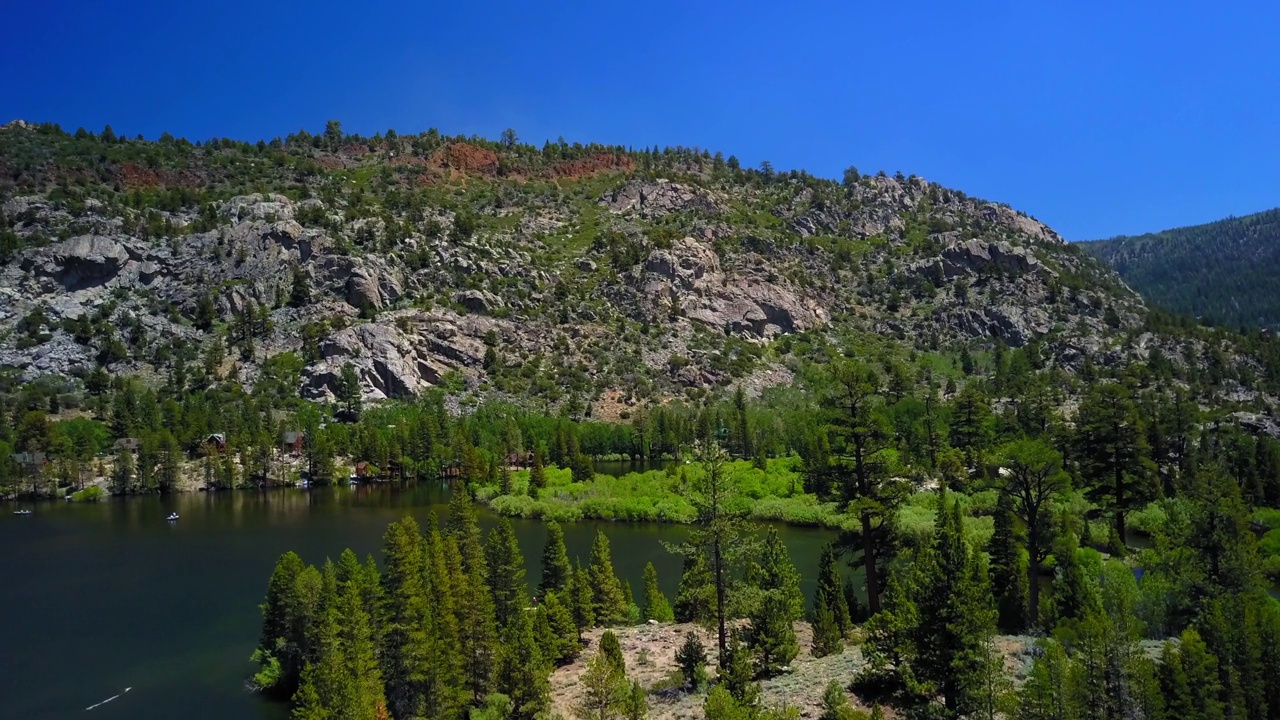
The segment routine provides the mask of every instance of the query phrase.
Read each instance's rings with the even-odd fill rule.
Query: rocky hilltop
[[[355,367],[367,398],[400,397],[449,382],[476,393],[504,393],[554,403],[693,394],[742,381],[754,388],[787,380],[791,354],[878,343],[945,357],[1000,346],[1028,348],[1038,362],[1071,370],[1143,359],[1156,347],[1176,365],[1193,366],[1209,349],[1205,341],[1152,330],[1143,301],[1104,266],[1026,214],[911,176],[848,172],[840,183],[803,173],[740,168],[736,159],[691,148],[640,150],[559,142],[535,146],[438,135],[355,137],[336,129],[266,142],[143,140],[14,122],[0,130],[0,362],[29,382],[45,376],[85,377],[95,368],[161,378],[192,362],[245,381],[288,367],[311,399],[333,398],[347,363]]]

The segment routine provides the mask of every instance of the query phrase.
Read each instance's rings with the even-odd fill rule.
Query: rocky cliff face
[[[249,381],[282,352],[298,356],[304,395],[332,398],[344,364],[354,365],[370,398],[408,396],[456,378],[475,390],[547,397],[674,394],[748,378],[786,379],[786,338],[835,339],[855,332],[888,336],[920,351],[1031,345],[1044,362],[1074,370],[1086,359],[1117,363],[1149,351],[1132,342],[1143,320],[1144,303],[1112,275],[1031,217],[913,177],[868,176],[845,186],[803,175],[733,170],[699,152],[677,150],[668,157],[613,151],[484,147],[438,137],[382,139],[336,149],[294,138],[281,147],[124,142],[109,146],[28,126],[0,129],[1,222],[10,246],[0,267],[0,361],[29,380],[48,374],[81,377],[99,363],[116,372],[168,373],[176,362],[207,362]],[[1180,358],[1178,340],[1152,336],[1146,340]]]

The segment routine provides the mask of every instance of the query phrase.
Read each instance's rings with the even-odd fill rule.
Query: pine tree
[[[1058,565],[1053,583],[1053,605],[1054,615],[1052,619],[1056,624],[1066,620],[1079,621],[1101,611],[1100,600],[1096,584],[1087,576],[1079,558],[1079,549],[1074,536],[1066,534],[1055,553]]]
[[[646,564],[643,577],[644,581],[644,603],[642,609],[642,619],[660,622],[674,622],[674,614],[669,602],[659,587],[656,569],[651,562]]]
[[[507,626],[515,616],[522,613],[527,604],[525,596],[524,563],[510,519],[503,517],[490,533],[485,549],[488,586],[493,600],[495,621],[500,632],[504,632]]]
[[[337,611],[341,618],[340,642],[345,663],[346,681],[350,694],[349,713],[343,716],[356,720],[379,720],[385,716],[386,710],[381,672],[378,664],[374,629],[366,609],[366,599],[361,580],[355,576],[340,585]]]
[[[685,555],[683,570],[673,610],[677,622],[695,622],[704,623],[712,621],[715,616],[715,591],[711,574],[704,553]]]
[[[736,631],[731,638],[725,652],[726,662],[722,663],[718,669],[718,684],[724,687],[737,702],[746,708],[754,708],[758,705],[761,693],[760,684],[754,681],[754,667],[750,650],[741,641]]]
[[[1129,389],[1120,383],[1096,383],[1089,388],[1077,412],[1075,441],[1082,475],[1092,486],[1094,496],[1108,505],[1113,517],[1115,535],[1123,541],[1126,537],[1126,516],[1130,508],[1148,499],[1153,493],[1143,465],[1147,449],[1143,424]]]
[[[1049,552],[1053,537],[1049,506],[1068,485],[1068,477],[1062,469],[1062,455],[1039,440],[1019,440],[1002,447],[999,454],[1009,473],[1001,480],[1003,493],[1009,497],[1008,509],[1018,517],[1026,529],[1027,571],[1025,587],[1028,598],[1027,611],[1025,615],[1026,625],[1034,627],[1039,623],[1041,567]],[[1000,576],[1004,569],[993,567],[997,574],[997,587],[1008,580]]]
[[[648,709],[647,693],[642,685],[637,681],[632,681],[628,691],[622,703],[621,713],[624,720],[643,720],[647,717]]]
[[[1027,603],[1027,576],[1014,528],[1014,517],[1011,509],[1012,499],[1008,493],[1001,493],[997,507],[993,534],[988,546],[993,591],[995,595],[998,613],[998,624],[1001,629],[1011,633],[1018,633],[1024,628]]]
[[[444,538],[433,513],[429,522],[425,546],[425,561],[433,643],[437,652],[430,666],[430,674],[424,686],[424,704],[429,710],[428,718],[452,718],[457,716],[472,698],[466,683],[464,670],[466,663],[459,625],[463,618],[458,606],[459,598],[454,586],[464,574],[461,569],[461,561],[454,538]]]
[[[689,631],[686,635],[683,643],[674,656],[683,678],[685,688],[692,690],[697,688],[700,677],[707,662],[707,655],[705,647],[695,632]]]
[[[799,585],[799,576],[775,528],[770,527],[759,563],[752,566],[751,579],[759,595],[749,616],[751,629],[747,636],[747,644],[759,659],[761,670],[765,675],[773,675],[789,664],[799,652],[793,622],[802,617],[804,605]]]
[[[988,589],[980,582],[981,574],[972,566],[975,561],[964,541],[959,504],[950,502],[944,491],[939,498],[938,525],[923,568],[918,597],[919,621],[915,641],[916,655],[910,667],[918,679],[941,695],[948,717],[967,715],[977,706],[986,641],[994,624],[994,617],[988,606]]]
[[[607,537],[602,531],[598,531],[595,537],[589,569],[589,579],[592,596],[592,613],[597,623],[604,625],[618,624],[626,620],[628,613],[628,605],[625,598],[622,586],[613,569],[609,542]]]
[[[424,703],[424,690],[437,649],[433,642],[429,612],[429,600],[425,583],[427,577],[424,542],[419,527],[411,516],[391,524],[384,535],[383,603],[380,613],[383,627],[381,663],[384,673],[388,707],[394,717],[401,718],[412,717]]]
[[[580,699],[573,709],[575,717],[581,720],[613,720],[619,717],[629,689],[624,672],[620,671],[615,663],[606,656],[602,649],[587,662],[586,669],[580,680],[583,691]]]
[[[1075,720],[1078,716],[1074,701],[1074,693],[1070,683],[1070,665],[1067,655],[1060,644],[1052,640],[1043,640],[1040,645],[1027,678],[1019,694],[1017,710],[1014,716],[1017,720]]]
[[[815,609],[815,617],[819,608],[826,607],[830,613],[840,637],[851,631],[853,625],[842,584],[837,567],[836,555],[834,545],[828,544],[823,549],[819,558],[819,565],[813,604]]]
[[[543,658],[538,644],[533,635],[531,614],[520,610],[510,619],[501,648],[498,654],[495,681],[497,691],[507,696],[511,702],[510,719],[515,720],[533,720],[548,707],[550,698],[549,668]]]
[[[689,558],[700,553],[705,556],[714,595],[714,616],[717,626],[717,643],[722,664],[728,645],[728,618],[731,592],[735,592],[739,569],[752,554],[754,544],[747,521],[740,510],[735,509],[734,499],[737,495],[737,486],[728,473],[726,455],[722,449],[712,443],[704,452],[702,472],[690,498],[697,512],[695,528],[684,545],[667,547]],[[685,597],[684,578],[677,600],[678,606],[693,599]]]
[[[599,644],[599,652],[616,668],[619,673],[625,674],[626,669],[625,660],[618,637],[610,630],[606,630],[601,636]]]
[[[540,586],[540,593],[544,595],[565,590],[568,584],[572,570],[567,553],[563,531],[560,525],[553,520],[547,523],[547,539],[542,552],[542,572]]]
[[[450,533],[446,541],[449,563],[450,584],[454,594],[458,633],[458,643],[463,665],[464,685],[471,693],[474,701],[483,700],[490,690],[495,642],[497,637],[493,600],[485,579],[487,572],[483,549],[479,539],[480,533],[472,505],[461,488],[451,498]]]
[[[881,458],[882,451],[892,447],[892,437],[883,413],[884,404],[878,390],[879,378],[872,369],[842,360],[831,367],[832,392],[821,400],[826,419],[824,434],[829,452],[813,453],[806,460],[806,488],[823,498],[838,501],[845,512],[856,515],[858,522],[856,530],[845,532],[839,542],[861,556],[870,611],[874,614],[881,610],[880,591],[886,571],[886,561],[892,554],[895,536],[894,523],[898,506],[905,497],[906,485],[891,478]]]
[[[570,606],[562,598],[564,592],[552,592],[544,596],[539,612],[546,620],[544,650],[544,658],[551,663],[557,665],[566,663],[574,659],[580,651],[581,647],[578,628]]]
[[[810,623],[812,631],[812,639],[811,652],[815,658],[819,658],[839,653],[843,647],[842,635],[829,605],[823,604],[815,607]]]
[[[570,592],[571,606],[576,624],[580,631],[596,625],[592,587],[589,575],[579,562],[574,570],[570,583]]]
[[[546,488],[546,479],[543,456],[540,448],[535,447],[533,454],[533,463],[530,471],[529,488],[529,495],[536,498],[539,490]]]
[[[263,662],[268,662],[267,658],[273,658],[281,672],[275,680],[278,687],[262,689],[274,689],[288,694],[294,692],[298,686],[303,663],[303,635],[305,617],[314,610],[305,606],[303,598],[299,594],[299,578],[305,570],[305,565],[297,554],[291,551],[283,554],[277,562],[271,576],[265,601],[260,607],[263,617],[263,625],[258,647],[264,655]]]

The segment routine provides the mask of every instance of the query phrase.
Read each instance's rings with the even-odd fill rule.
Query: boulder
[[[456,302],[470,311],[487,314],[491,313],[496,309],[503,306],[502,300],[492,293],[484,290],[471,289],[458,292],[454,298]]]
[[[113,239],[101,236],[79,236],[64,241],[53,248],[51,273],[66,289],[72,291],[103,284],[115,278],[130,259],[130,255],[125,246]]]

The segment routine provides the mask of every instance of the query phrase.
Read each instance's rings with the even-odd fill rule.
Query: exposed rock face
[[[944,249],[938,258],[920,262],[913,266],[914,271],[929,277],[936,285],[962,276],[979,274],[1016,276],[1041,272],[1051,276],[1057,276],[1055,272],[1044,267],[1030,250],[1022,247],[1014,247],[1003,241],[990,243],[973,239],[962,242],[955,242]]]
[[[110,238],[98,236],[82,236],[63,241],[51,254],[52,262],[45,265],[41,270],[54,277],[68,290],[77,290],[92,286],[104,284],[115,278],[131,257],[122,244]]]
[[[634,181],[601,199],[601,204],[616,213],[634,212],[646,219],[661,217],[678,211],[692,211],[713,216],[720,212],[720,207],[713,197],[704,190],[664,180],[654,182]]]
[[[754,272],[731,274],[722,271],[719,259],[713,250],[690,236],[674,244],[670,250],[655,250],[643,264],[646,275],[645,291],[656,305],[670,305],[673,297],[683,316],[727,333],[763,339],[814,327],[826,320],[823,310],[812,303],[804,303],[785,280],[770,280]]]
[[[466,290],[455,294],[455,301],[470,311],[487,314],[502,306],[502,300],[492,293],[481,290]]]

